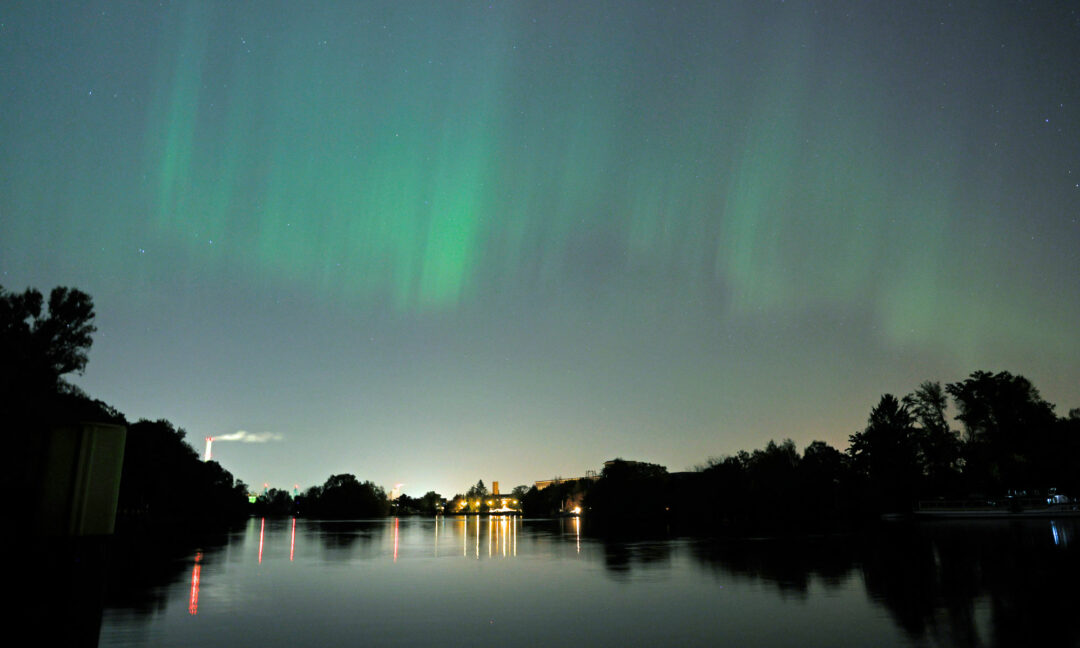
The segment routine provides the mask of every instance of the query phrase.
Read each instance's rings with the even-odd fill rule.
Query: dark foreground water
[[[142,543],[112,552],[104,584],[98,639],[100,646],[283,646],[890,646],[925,645],[990,646],[1074,646],[1080,644],[1080,530],[1075,520],[982,521],[884,524],[867,532],[836,537],[704,541],[687,539],[625,541],[586,537],[576,519],[454,518],[409,518],[354,522],[252,519],[244,530],[186,550]]]

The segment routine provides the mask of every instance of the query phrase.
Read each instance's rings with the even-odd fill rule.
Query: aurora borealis
[[[585,472],[616,456],[653,461],[679,471],[710,457],[789,437],[801,448],[817,438],[843,449],[882,392],[908,393],[923,379],[954,381],[977,369],[1025,374],[1061,412],[1080,405],[1080,17],[1067,3],[952,2],[510,3],[26,3],[8,3],[0,15],[0,283],[9,290],[74,285],[95,297],[98,331],[81,387],[133,417],[166,418],[186,429],[198,450],[203,436],[246,430],[281,435],[277,443],[214,446],[221,464],[249,483],[305,487],[343,471],[418,495],[431,488],[449,496],[482,478],[512,485]]]

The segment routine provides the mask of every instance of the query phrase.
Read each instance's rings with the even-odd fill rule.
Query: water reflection
[[[653,570],[670,567],[673,549],[680,544],[667,541],[638,541],[628,542],[612,539],[604,539],[603,544],[603,559],[608,575],[618,580],[629,581],[632,576],[641,576],[632,574],[633,570]]]
[[[191,619],[192,628],[232,628],[231,635],[259,632],[259,616],[249,613],[277,600],[291,623],[313,628],[309,643],[346,643],[368,626],[410,628],[391,644],[423,644],[433,628],[454,628],[464,641],[484,643],[479,624],[511,617],[522,628],[520,644],[565,643],[576,632],[596,644],[641,643],[666,633],[701,646],[750,635],[724,636],[726,627],[769,630],[767,619],[794,615],[822,628],[814,637],[799,636],[806,645],[863,644],[871,627],[878,645],[925,644],[979,646],[1029,645],[1035,631],[1055,645],[1080,645],[1080,631],[1070,620],[1080,598],[1070,582],[1080,571],[1080,551],[1070,543],[1078,522],[1068,519],[883,525],[859,534],[808,538],[717,540],[599,538],[588,535],[581,519],[525,520],[519,517],[474,516],[334,522],[252,519],[245,533],[189,546],[181,556],[167,551],[152,564],[150,544],[112,554],[106,590],[104,644],[132,642],[126,623],[155,628],[172,613]],[[153,645],[180,627],[173,621],[133,642]],[[491,607],[492,588],[504,593],[509,607]],[[427,609],[431,618],[414,624],[407,610]],[[565,619],[575,620],[564,635],[555,630]],[[762,639],[760,645],[793,645],[797,643]],[[210,630],[187,638],[207,638]]]
[[[197,552],[195,555],[191,579],[191,590],[189,600],[189,614],[195,616],[198,611],[199,584],[200,580],[202,552]]]
[[[321,521],[288,520],[288,559],[291,563],[308,548],[318,548],[322,557],[329,561],[356,559],[377,559],[382,555],[380,547],[385,540],[388,551],[385,556],[392,562],[422,554],[440,557],[448,545],[458,546],[459,555],[474,558],[511,558],[518,555],[518,535],[523,520],[518,516],[441,516],[434,519],[406,518],[391,518],[387,520]],[[255,562],[260,565],[285,549],[273,539],[286,523],[280,520],[258,519],[251,522],[258,527],[251,530],[255,552]],[[573,531],[579,554],[581,550],[581,521],[573,521]],[[423,548],[418,554],[416,550],[421,544]]]
[[[321,559],[328,562],[336,562],[357,559],[373,559],[382,555],[381,546],[388,529],[388,520],[351,520],[349,521],[301,521],[301,534],[297,540],[298,546],[297,550],[303,553],[306,548],[316,549]]]
[[[1055,521],[1051,521],[1051,530],[1054,544],[1063,547],[1067,548],[1069,544],[1069,527],[1059,524]]]
[[[1064,550],[1077,524],[1072,520],[974,521],[887,524],[864,534],[834,537],[743,540],[691,543],[692,555],[721,582],[758,582],[770,585],[782,597],[792,596],[805,600],[830,592],[840,592],[859,582],[870,601],[886,609],[897,626],[910,641],[940,645],[995,646],[1029,645],[1035,635],[1050,640],[1048,645],[1080,645],[1080,628],[1067,622],[1078,599],[1072,581],[1080,571],[1080,555]]]
[[[295,550],[296,524],[296,518],[294,517],[291,521],[292,523],[291,527],[290,542],[290,550],[289,559],[291,563],[294,560]]]
[[[101,579],[105,588],[105,598],[109,606],[121,608],[142,614],[152,614],[164,610],[168,602],[168,592],[164,586],[182,581],[185,585],[185,592],[190,598],[191,591],[187,586],[195,573],[201,582],[204,569],[217,567],[225,557],[224,549],[232,539],[242,541],[244,533],[234,535],[218,534],[207,536],[186,537],[176,536],[155,537],[153,543],[144,537],[114,538],[110,548],[105,572]]]
[[[452,531],[459,536],[461,540],[452,540],[455,544],[460,543],[463,557],[469,557],[471,552],[473,559],[480,559],[483,547],[488,558],[502,557],[515,557],[517,553],[517,535],[522,519],[517,516],[455,516],[451,525]],[[435,536],[436,556],[439,543],[440,528],[444,527],[446,518],[440,517],[435,523]]]
[[[1056,541],[1075,529],[1076,521],[1036,520],[1029,522],[987,520],[983,521],[898,526],[889,533],[880,532],[864,545],[865,584],[868,594],[888,608],[900,626],[911,636],[968,645],[1026,645],[1032,641],[1035,631],[1051,645],[1079,645],[1080,631],[1075,624],[1055,622],[1073,616],[1076,602],[1074,578],[1080,571],[1080,555],[1062,550]]]
[[[744,581],[762,582],[774,588],[780,596],[806,600],[812,589],[819,586],[823,591],[834,591],[844,588],[856,573],[858,541],[852,536],[829,537],[762,538],[717,542],[695,542],[690,545],[692,556],[721,582]]]

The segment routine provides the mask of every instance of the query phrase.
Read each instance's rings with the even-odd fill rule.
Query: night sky
[[[184,429],[201,453],[203,437],[244,431],[264,434],[265,443],[215,443],[214,457],[248,484],[303,489],[341,471],[419,496],[431,488],[450,496],[481,479],[509,487],[555,476],[578,476],[619,455],[683,470],[712,457],[791,437],[800,449],[819,438],[843,450],[882,393],[907,394],[923,380],[956,381],[979,369],[1023,374],[1064,414],[1080,401],[1080,13],[1069,2],[574,2],[560,3],[6,2],[0,12],[0,283],[8,290],[76,286],[94,297],[98,328],[86,373],[73,382],[134,418],[166,418]]]

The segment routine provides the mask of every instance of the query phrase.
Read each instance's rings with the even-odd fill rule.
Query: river
[[[1078,646],[1076,577],[1080,574],[1080,530],[1075,520],[885,522],[863,532],[831,536],[706,540],[685,538],[605,539],[583,534],[579,519],[544,520],[448,517],[325,522],[296,519],[250,519],[245,529],[187,548],[160,548],[143,543],[112,552],[106,571],[98,640],[99,646],[259,646],[680,646],[1017,646],[1036,641],[1051,646]]]

